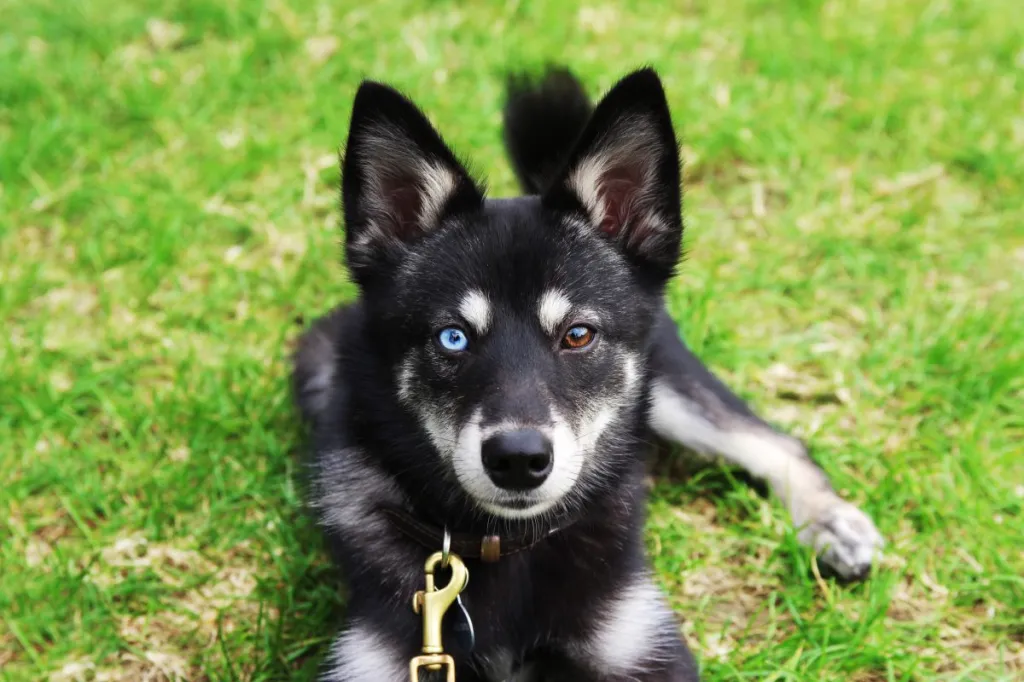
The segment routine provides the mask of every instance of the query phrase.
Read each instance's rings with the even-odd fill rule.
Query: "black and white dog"
[[[555,69],[539,82],[512,79],[505,115],[505,142],[526,196],[489,200],[414,103],[385,85],[365,81],[356,94],[342,176],[347,262],[362,296],[318,320],[299,342],[294,377],[298,405],[312,428],[314,459],[311,499],[349,584],[348,626],[333,645],[322,679],[339,682],[389,682],[408,679],[408,663],[422,645],[420,621],[409,605],[423,583],[425,558],[441,548],[443,528],[449,530],[472,575],[463,597],[476,626],[476,648],[457,658],[457,680],[696,681],[697,669],[644,557],[645,461],[654,435],[730,462],[767,481],[788,508],[803,540],[843,577],[863,578],[882,544],[868,516],[839,497],[800,441],[772,429],[715,378],[683,344],[663,305],[663,289],[677,267],[682,237],[680,173],[677,145],[662,85],[653,70],[639,70],[620,81],[594,108],[570,73]]]

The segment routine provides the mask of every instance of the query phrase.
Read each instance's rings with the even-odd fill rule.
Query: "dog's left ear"
[[[446,217],[481,206],[483,194],[422,112],[409,100],[391,87],[367,80],[360,86],[355,98],[342,172],[342,193],[345,221],[347,262],[357,280],[363,284],[401,259],[409,246],[439,227]]]
[[[617,245],[628,258],[660,284],[671,277],[678,260],[682,235],[680,173],[678,149],[669,111],[661,81],[652,69],[643,69],[624,78],[615,85],[598,105],[576,144],[562,176],[543,197],[544,206],[581,215],[590,227]]]

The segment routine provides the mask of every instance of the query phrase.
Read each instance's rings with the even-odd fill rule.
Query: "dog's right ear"
[[[437,228],[446,216],[480,207],[484,195],[425,116],[412,102],[395,90],[380,83],[365,80],[356,94],[345,155],[342,165],[342,191],[346,236],[346,256],[350,270],[358,282],[365,285],[376,269],[400,261],[409,245]]]
[[[679,257],[682,236],[680,170],[677,144],[663,87],[656,73],[649,68],[637,71],[619,81],[599,103],[581,134],[560,176],[541,198],[547,207],[576,215],[593,231],[616,245],[641,273],[660,285],[671,276]]]

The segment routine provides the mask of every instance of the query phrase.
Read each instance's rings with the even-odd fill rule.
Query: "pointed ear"
[[[484,199],[481,191],[421,111],[409,100],[391,87],[365,80],[356,94],[342,171],[342,194],[346,231],[346,253],[349,266],[358,281],[365,282],[375,267],[397,262],[410,244],[438,227],[444,218],[455,213],[479,207]]]
[[[660,284],[670,277],[678,260],[682,235],[680,174],[678,148],[662,84],[653,69],[644,69],[627,76],[615,85],[598,105],[577,143],[561,176],[543,198],[546,207],[578,214],[591,229],[613,242],[646,274]]]

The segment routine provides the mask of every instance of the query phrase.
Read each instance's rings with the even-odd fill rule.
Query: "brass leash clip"
[[[422,615],[423,627],[423,639],[422,654],[410,660],[410,674],[411,682],[419,682],[419,669],[424,668],[430,671],[436,671],[447,668],[446,682],[455,682],[455,660],[448,654],[444,653],[442,642],[442,623],[444,615],[468,584],[469,576],[468,570],[462,560],[457,555],[447,552],[447,546],[444,552],[437,552],[430,556],[425,563],[425,574],[426,588],[416,593],[413,599],[413,611]],[[439,588],[435,585],[435,571],[445,567],[446,562],[452,577],[446,586]]]

